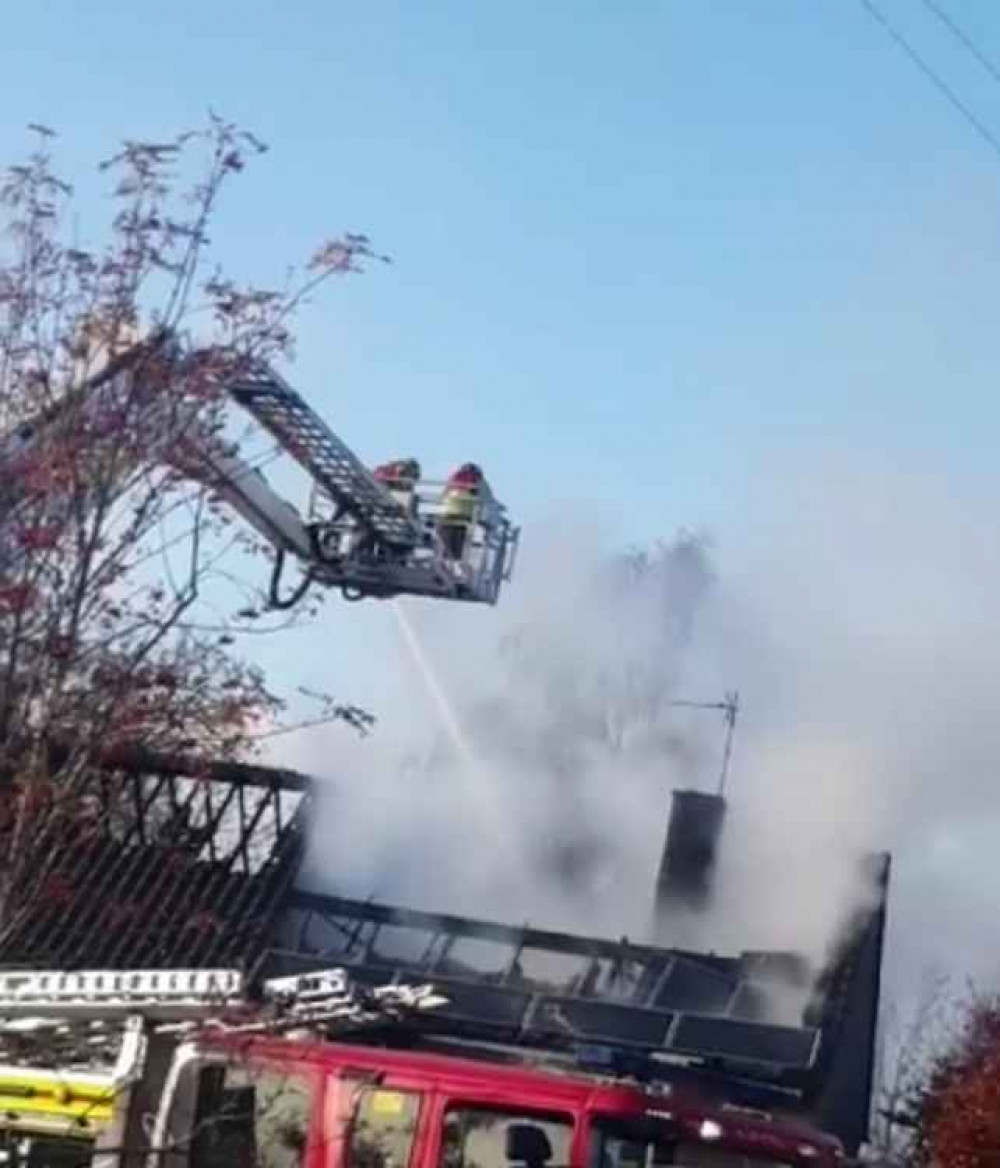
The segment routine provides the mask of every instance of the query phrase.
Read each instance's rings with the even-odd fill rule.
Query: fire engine
[[[450,1030],[435,1019],[445,1000],[430,984],[361,985],[340,969],[268,980],[253,988],[234,970],[30,972],[0,974],[0,1158],[15,1168],[139,1168],[497,1168],[649,1168],[660,1165],[773,1168],[843,1164],[838,1142],[796,1122],[704,1099],[659,1080],[551,1057],[506,1061],[500,1052],[471,1044],[460,1055],[435,1046]]]

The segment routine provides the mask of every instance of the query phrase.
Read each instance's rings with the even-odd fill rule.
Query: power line
[[[934,0],[922,0],[925,6],[975,58],[999,84],[1000,82],[1000,69],[942,7]]]
[[[951,87],[890,22],[871,0],[859,0],[862,6],[873,20],[877,22],[902,51],[965,120],[969,123],[996,154],[1000,157],[1000,139],[980,120]]]

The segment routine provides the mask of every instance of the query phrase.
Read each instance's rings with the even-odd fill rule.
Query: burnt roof
[[[228,763],[212,764],[131,751],[110,756],[73,784],[72,793],[59,792],[48,814],[37,825],[38,844],[26,864],[19,865],[8,924],[0,934],[0,964],[6,967],[93,968],[207,967],[224,965],[252,969],[273,930],[284,898],[294,882],[304,851],[310,781],[296,772]],[[6,826],[0,823],[0,847]]]
[[[426,1025],[474,1040],[524,1047],[584,1051],[597,1047],[626,1056],[621,1064],[634,1073],[641,1055],[647,1073],[690,1078],[732,1102],[794,1111],[840,1138],[853,1151],[866,1136],[888,877],[888,857],[873,859],[878,889],[874,904],[851,920],[818,981],[811,978],[802,959],[785,952],[749,951],[727,957],[531,928],[298,890],[289,895],[270,964],[274,972],[289,973],[333,965],[347,965],[361,981],[382,982],[393,978],[430,980],[450,1001]],[[800,990],[801,1016],[776,1022],[770,1006],[774,990]]]

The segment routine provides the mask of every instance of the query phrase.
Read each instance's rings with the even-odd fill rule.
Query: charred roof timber
[[[532,1048],[571,1049],[583,1043],[697,1062],[708,1071],[728,1071],[783,1099],[797,1098],[818,1052],[819,1029],[797,1025],[774,1025],[766,1020],[767,987],[747,977],[740,958],[728,959],[502,924],[295,891],[275,952],[279,971],[291,973],[332,963],[349,967],[361,980],[430,978],[450,1002],[435,1013],[434,1027],[445,1019],[450,1030],[469,1039]]]
[[[0,939],[0,965],[6,967],[123,969],[230,966],[249,969],[265,946],[286,893],[294,882],[304,849],[310,780],[292,771],[165,757],[138,751],[120,751],[91,767],[70,795],[57,799],[41,824],[31,862],[20,874],[13,902],[22,909]],[[0,822],[0,846],[9,825]]]

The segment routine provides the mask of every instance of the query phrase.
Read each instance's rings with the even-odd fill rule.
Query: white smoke
[[[423,907],[636,938],[646,936],[671,787],[713,787],[722,753],[722,718],[669,706],[671,698],[719,699],[726,689],[739,688],[743,701],[715,901],[698,936],[681,938],[717,951],[784,946],[820,956],[847,906],[859,895],[855,862],[866,849],[892,849],[896,855],[891,959],[914,972],[946,957],[979,977],[991,976],[1000,927],[987,909],[997,874],[987,841],[1000,813],[994,761],[1000,757],[1000,721],[991,710],[1000,677],[1000,568],[992,500],[974,492],[959,501],[954,487],[872,464],[818,459],[789,466],[747,497],[747,519],[712,551],[686,540],[657,557],[648,573],[626,584],[607,570],[619,548],[612,532],[565,522],[534,528],[524,550],[522,577],[495,613],[413,604],[406,609],[476,764],[455,751],[404,648],[390,667],[410,678],[405,701],[384,710],[379,733],[360,744],[320,735],[299,740],[284,760],[331,779],[308,879],[324,887]]]
[[[312,857],[310,879],[346,891],[422,907],[649,940],[655,882],[673,787],[715,788],[721,764],[724,731],[721,713],[674,706],[675,699],[718,701],[727,685],[730,604],[713,575],[710,549],[688,535],[642,555],[624,555],[605,531],[563,521],[535,530],[525,552],[525,572],[503,607],[499,629],[477,619],[481,614],[408,606],[405,621],[414,628],[419,658],[400,661],[411,673],[418,728],[431,713],[433,732],[384,733],[367,742],[337,745],[342,781],[326,792],[316,829],[323,846]],[[695,931],[679,920],[674,943],[724,948],[778,944],[818,951],[827,940],[842,897],[821,915],[789,914],[787,906],[754,905],[758,895],[771,899],[776,855],[758,856],[758,841],[776,839],[774,823],[741,822],[738,784],[733,827],[727,834],[716,909]],[[307,748],[297,764],[322,774],[318,753]],[[839,868],[849,870],[836,839],[828,840]],[[784,846],[785,862],[803,862],[791,841]]]

